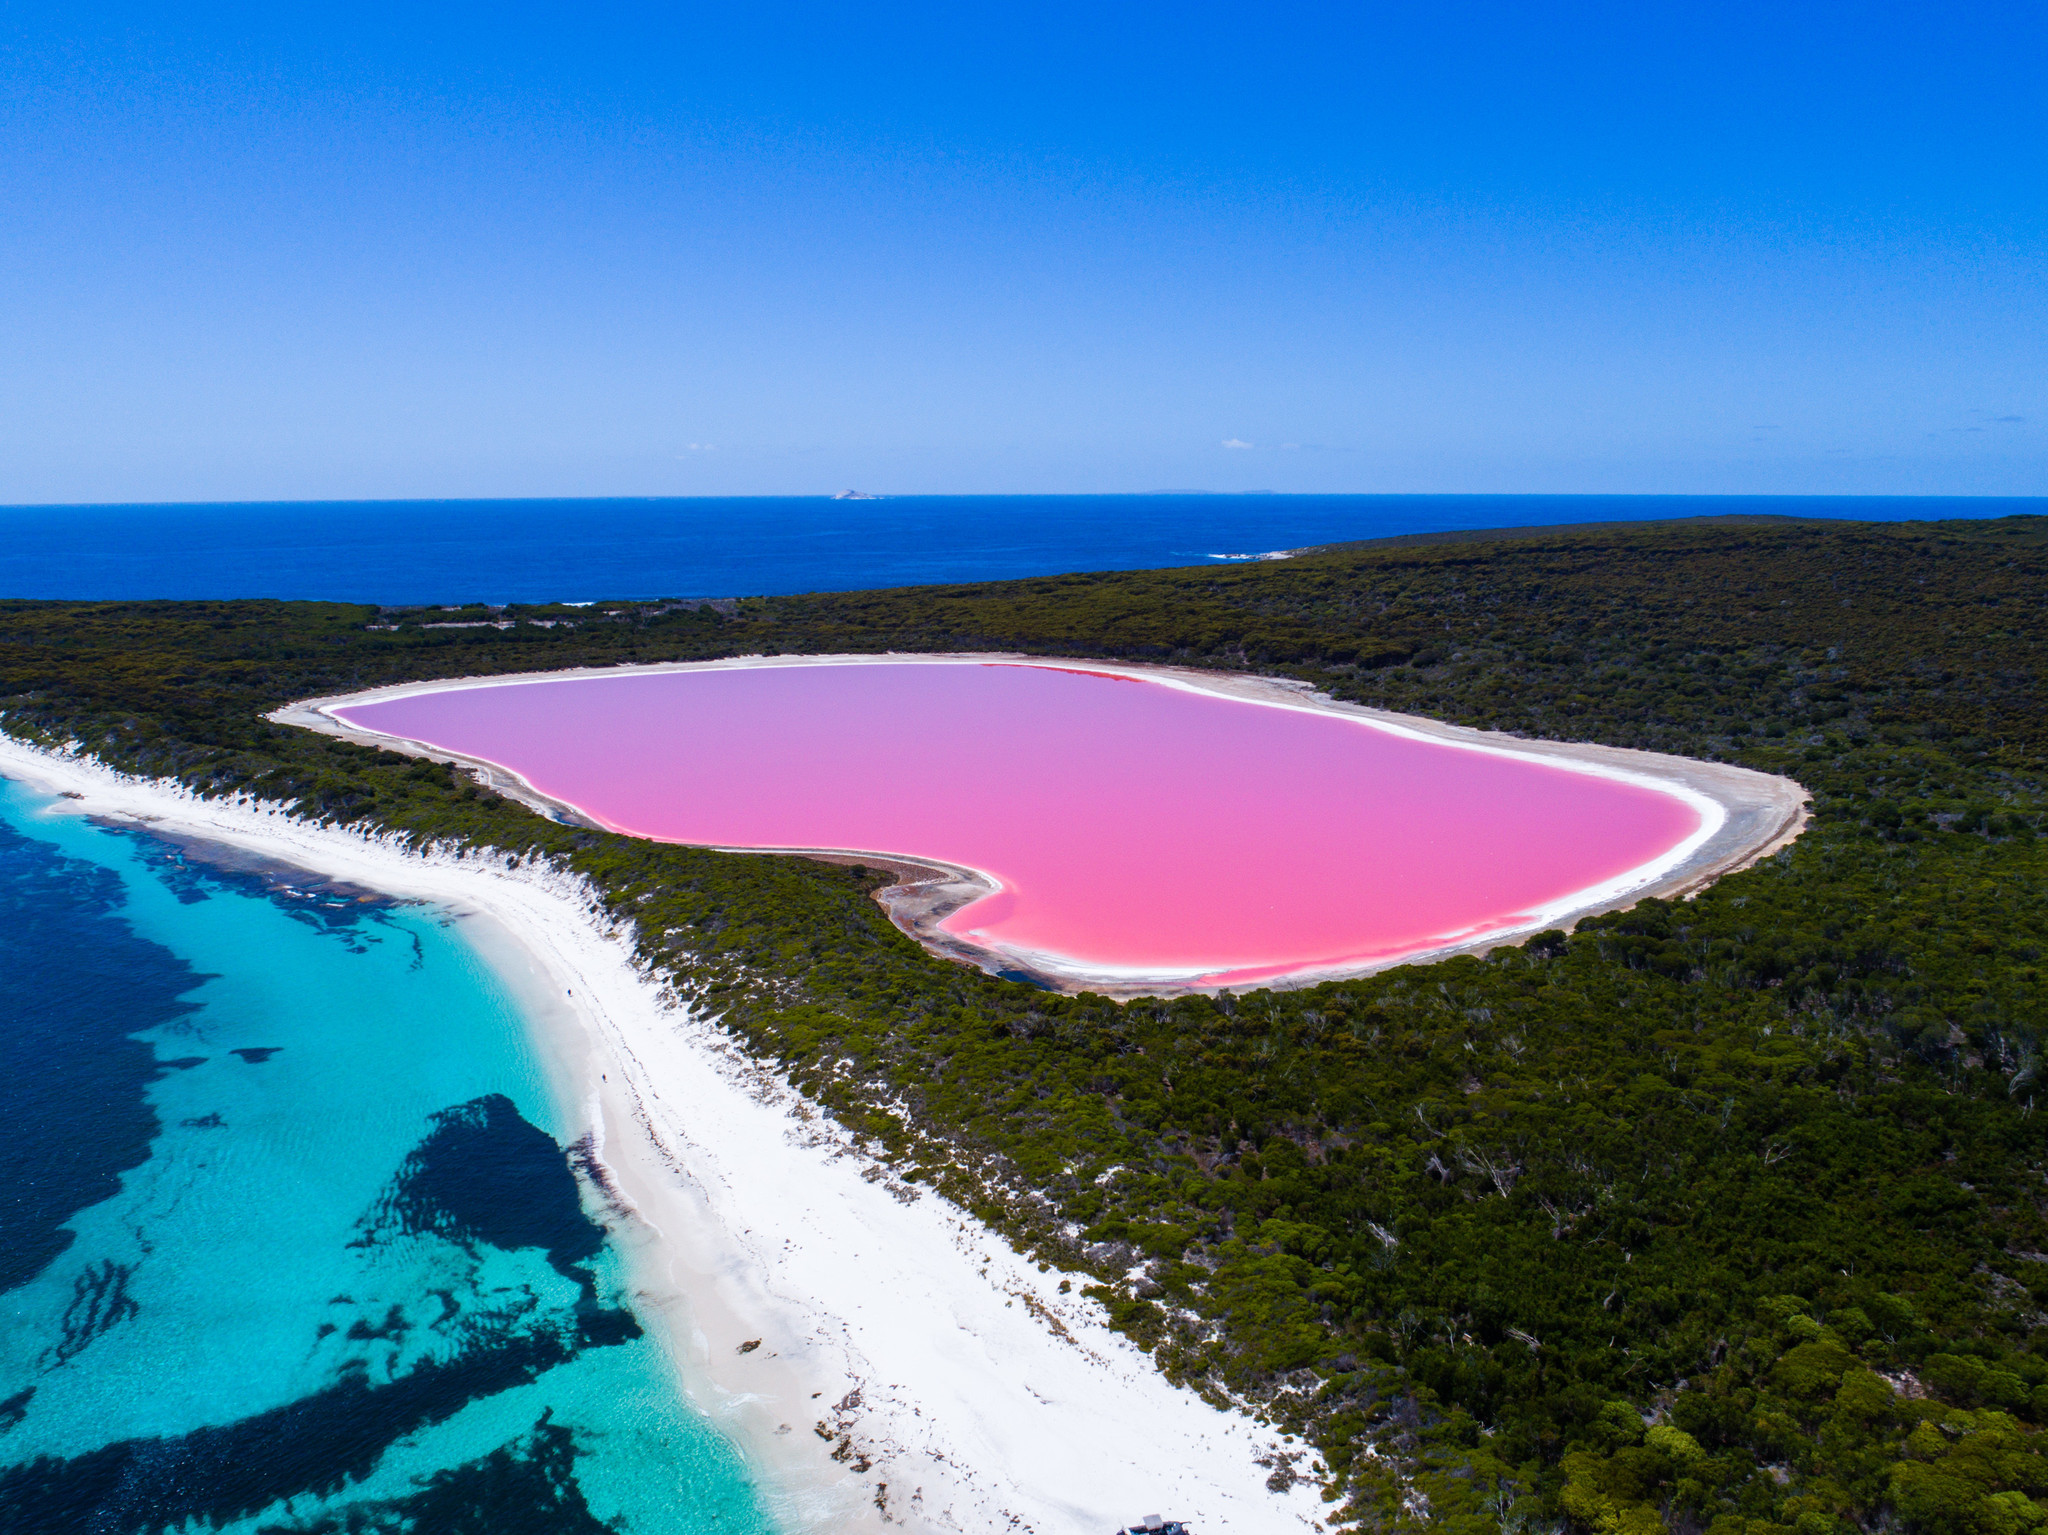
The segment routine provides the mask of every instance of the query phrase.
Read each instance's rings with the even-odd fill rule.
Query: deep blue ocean
[[[1882,520],[2048,514],[2048,498],[1208,495],[911,497],[846,502],[823,497],[203,504],[0,508],[0,598],[310,598],[402,604],[741,596],[1014,578],[1068,572],[1200,564],[1226,556],[1412,533],[1740,513]]]
[[[0,1531],[60,1535],[215,1529],[246,1535],[591,1535],[610,1529],[665,1535],[765,1535],[772,1527],[741,1458],[683,1398],[667,1355],[635,1316],[596,1198],[583,1186],[521,1016],[507,990],[441,913],[278,872],[238,872],[141,831],[100,828],[0,780],[0,1170]]]

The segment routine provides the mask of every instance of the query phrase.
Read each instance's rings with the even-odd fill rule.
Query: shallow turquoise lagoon
[[[39,797],[0,782],[0,1013],[8,1138],[0,1309],[0,1523],[17,1530],[533,1531],[762,1532],[770,1527],[740,1456],[680,1397],[667,1355],[633,1317],[616,1253],[604,1237],[514,1000],[441,914],[303,880],[220,868],[160,839],[43,813]]]

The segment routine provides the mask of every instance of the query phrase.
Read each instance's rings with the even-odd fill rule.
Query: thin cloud
[[[2020,415],[2003,415],[1994,418],[1995,422],[2001,424],[2024,424],[2028,418]]]
[[[1249,450],[1255,448],[1253,443],[1232,437],[1223,441],[1222,445],[1225,449],[1236,450]]]

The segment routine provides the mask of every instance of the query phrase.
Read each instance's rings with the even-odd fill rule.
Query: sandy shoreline
[[[856,665],[954,665],[1010,662],[1132,677],[1263,707],[1336,716],[1377,731],[1638,785],[1681,799],[1701,817],[1697,834],[1627,873],[1548,904],[1510,927],[1450,935],[1425,947],[1308,967],[1256,979],[1218,981],[1202,972],[1142,972],[1083,964],[1063,955],[981,945],[940,928],[945,917],[1001,886],[988,872],[924,859],[901,849],[746,848],[929,871],[878,892],[877,897],[899,928],[944,957],[1000,973],[1025,975],[1055,989],[1131,997],[1250,987],[1300,987],[1463,953],[1476,954],[1651,897],[1683,897],[1791,842],[1807,824],[1806,791],[1793,780],[1735,766],[1592,744],[1525,739],[1347,704],[1287,680],[1184,668],[993,653],[745,657],[409,683],[293,704],[270,715],[276,721],[459,765],[497,789],[559,820],[595,825],[578,807],[549,798],[503,764],[462,756],[418,741],[376,732],[336,717],[334,709],[454,689],[737,668]]]
[[[1162,1380],[1147,1356],[1101,1324],[1099,1307],[1077,1298],[1086,1276],[1040,1271],[939,1195],[895,1183],[835,1125],[633,967],[630,941],[581,882],[479,856],[421,855],[244,801],[210,801],[0,737],[0,774],[64,795],[58,810],[135,822],[447,909],[520,998],[586,1150],[594,1181],[613,1205],[642,1311],[671,1347],[686,1391],[743,1451],[779,1524],[787,1530],[1015,1530],[1100,1535],[1149,1511],[1192,1520],[1204,1531],[1314,1530],[1323,1508],[1310,1482],[1271,1494],[1258,1461],[1283,1446],[1244,1417],[1218,1411]]]

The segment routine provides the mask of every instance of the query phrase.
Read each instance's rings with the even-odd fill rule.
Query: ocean
[[[744,1535],[773,1528],[740,1454],[684,1399],[668,1354],[635,1314],[620,1265],[515,1000],[445,913],[274,869],[233,868],[145,832],[43,814],[44,798],[0,782],[0,1114],[0,1524],[12,1534],[216,1529],[250,1535],[487,1531],[494,1535],[575,1535],[606,1530]]]
[[[1309,545],[1428,532],[1736,514],[1892,520],[2048,514],[2048,498],[1220,495],[1169,493],[1107,496],[929,496],[843,501],[820,497],[204,504],[0,507],[0,598],[137,599],[283,598],[407,604],[742,596],[1005,579],[1069,572],[1198,564]]]

